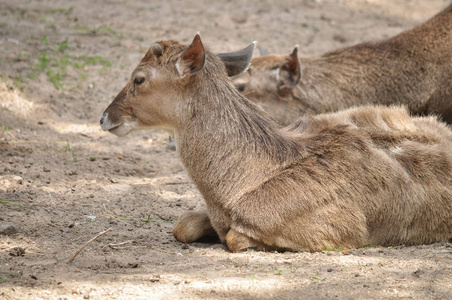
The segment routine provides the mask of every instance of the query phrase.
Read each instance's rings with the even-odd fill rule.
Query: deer
[[[277,120],[284,125],[288,125],[297,119],[301,114],[316,114],[336,111],[354,106],[369,104],[392,105],[405,105],[413,115],[439,115],[443,121],[452,124],[452,50],[452,4],[425,23],[387,39],[375,42],[367,42],[330,51],[319,55],[309,56],[301,56],[297,45],[290,55],[270,54],[253,58],[251,66],[248,71],[234,78],[238,89],[264,107]]]
[[[158,41],[152,45],[131,75],[130,79],[103,113],[100,121],[101,129],[121,137],[137,130],[158,128],[168,131],[177,144],[176,150],[188,175],[202,195],[207,209],[183,213],[173,228],[174,238],[183,243],[191,243],[213,234],[232,252],[242,252],[251,249],[262,251],[320,251],[339,248],[356,248],[368,245],[412,245],[448,241],[452,236],[452,131],[433,116],[410,116],[404,107],[362,106],[337,112],[302,117],[289,126],[283,127],[272,119],[260,106],[239,92],[230,77],[246,70],[254,48],[251,44],[245,50],[217,55],[203,45],[200,35],[196,34],[189,46],[174,40]]]

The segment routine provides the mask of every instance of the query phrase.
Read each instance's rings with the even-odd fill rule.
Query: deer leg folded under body
[[[252,248],[261,251],[270,251],[275,249],[263,243],[253,239],[241,233],[240,233],[233,229],[231,229],[226,236],[226,242],[227,246],[231,252],[241,252],[245,251],[250,248]]]
[[[205,236],[211,236],[216,234],[212,226],[208,216],[204,210],[199,212],[188,212],[183,214],[179,219],[175,225],[173,229],[173,234],[175,238],[181,242],[190,243],[196,241]]]

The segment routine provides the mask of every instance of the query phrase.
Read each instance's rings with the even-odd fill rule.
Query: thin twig
[[[118,246],[119,246],[132,243],[132,241],[125,241],[127,242],[115,243],[117,244],[112,243],[107,246],[113,247]]]
[[[156,174],[153,174],[151,178],[155,178],[162,172],[163,168],[158,169],[155,173]]]
[[[13,138],[17,140],[17,139],[12,133],[8,131],[7,133],[11,135]]]
[[[108,228],[108,229],[102,232],[101,232],[87,242],[76,251],[76,252],[68,262],[68,263],[72,263],[76,256],[89,244],[95,240],[109,231],[113,230],[111,229],[113,228]]]
[[[104,246],[103,248],[102,246],[102,250],[104,250],[108,247],[113,248],[111,249],[121,250],[127,248],[125,247],[118,247],[121,246],[132,243],[132,241],[125,241],[127,242],[115,243],[117,244],[112,243]]]
[[[36,255],[45,256],[45,254],[34,252],[30,250],[26,250],[26,255],[28,253]]]

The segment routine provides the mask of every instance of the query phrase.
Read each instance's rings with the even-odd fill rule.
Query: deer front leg
[[[253,239],[241,233],[240,233],[233,229],[230,229],[226,236],[226,242],[227,246],[231,252],[241,252],[245,251],[249,248],[253,248],[259,251],[267,251],[276,250],[276,248],[267,245],[259,241]]]
[[[208,216],[204,210],[200,212],[188,212],[183,214],[179,219],[175,225],[173,229],[173,234],[176,239],[181,242],[186,243],[190,243],[196,241],[205,236],[211,235],[215,235],[215,231],[212,226]]]

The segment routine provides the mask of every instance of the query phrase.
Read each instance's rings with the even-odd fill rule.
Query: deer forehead
[[[287,61],[288,57],[287,55],[270,54],[265,56],[256,57],[252,59],[252,68],[256,69],[257,70],[273,70],[279,67],[279,66]]]
[[[155,67],[151,66],[140,66],[133,72],[132,77],[132,78],[137,77],[148,77],[153,78],[157,77],[157,70]]]

